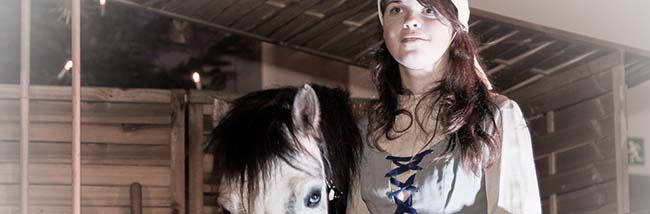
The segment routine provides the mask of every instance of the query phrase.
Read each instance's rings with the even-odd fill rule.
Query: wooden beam
[[[625,81],[625,68],[623,63],[611,69],[612,77],[612,93],[614,97],[614,122],[616,165],[616,172],[617,204],[618,204],[617,211],[618,214],[625,214],[630,212],[629,207],[629,180],[627,146],[627,118],[626,107],[627,87]],[[621,52],[621,61],[624,62],[624,56]]]
[[[607,41],[594,38],[565,31],[547,27],[541,25],[512,18],[482,10],[474,8],[471,8],[472,15],[476,16],[510,25],[517,28],[523,28],[539,32],[543,32],[544,34],[559,40],[561,40],[573,43],[587,44],[593,46],[598,46],[614,50],[620,50],[642,56],[650,59],[650,50],[644,50],[637,48]]]
[[[562,63],[555,66],[549,69],[538,72],[536,73],[545,73],[543,74],[537,74],[532,77],[509,88],[503,91],[504,94],[507,94],[531,84],[539,80],[545,76],[546,76],[550,75],[571,65],[572,65],[577,62],[595,54],[599,51],[593,50],[588,52]],[[532,71],[536,68],[531,68]]]
[[[505,60],[501,61],[503,62],[498,63],[499,65],[487,71],[487,75],[493,75],[497,72],[500,71],[517,63],[536,53],[553,44],[556,41],[547,41],[538,46],[523,53],[511,59]],[[494,60],[497,61],[497,59]]]
[[[189,130],[188,134],[189,142],[188,172],[189,170],[188,181],[188,191],[189,195],[188,200],[188,213],[204,213],[203,208],[204,204],[203,203],[203,176],[204,171],[203,166],[203,159],[204,155],[203,150],[204,141],[203,136],[203,108],[201,104],[190,103],[188,107],[189,113]]]
[[[161,166],[170,167],[170,145],[140,145],[118,144],[90,143],[82,143],[82,165],[108,165],[121,166],[125,165],[129,166]],[[30,141],[30,164],[71,164],[70,142],[44,142]],[[0,141],[0,164],[5,163],[17,163],[19,159],[19,142],[13,141]]]
[[[31,40],[31,0],[21,0],[21,40],[20,49],[21,53],[20,84],[21,93],[20,94],[20,112],[21,134],[20,153],[21,189],[20,193],[21,197],[20,208],[22,214],[28,214],[29,198],[29,145],[29,116],[30,100],[29,96],[30,76],[30,70],[31,56],[30,52]]]
[[[149,103],[169,103],[170,97],[170,90],[148,89],[123,89],[99,87],[84,87],[81,93],[81,101],[87,101],[110,102]],[[35,100],[60,100],[71,101],[72,99],[71,87],[57,86],[36,86],[32,85],[30,88],[30,99]],[[20,89],[18,86],[11,84],[0,84],[0,99],[19,99]]]
[[[166,166],[127,166],[105,165],[86,165],[81,166],[83,177],[82,184],[85,186],[91,185],[104,186],[128,186],[134,182],[138,182],[145,186],[168,187],[171,179],[170,172],[170,168]],[[72,176],[69,172],[73,169],[69,164],[31,164],[29,168],[30,172],[30,183],[42,185],[64,185],[68,186],[72,184]],[[19,176],[16,163],[0,163],[0,184],[19,184]]]
[[[81,119],[82,123],[103,124],[157,124],[162,125],[171,124],[170,115],[173,113],[169,104],[145,103],[126,103],[104,102],[81,102],[81,108],[82,114]],[[71,102],[67,101],[34,100],[30,102],[29,111],[29,121],[34,122],[72,122]],[[0,99],[0,112],[19,112],[20,104],[18,100],[8,99]],[[0,122],[17,122],[20,120],[19,115],[13,114],[0,114]]]
[[[82,186],[81,191],[83,192],[81,202],[83,206],[107,207],[116,206],[121,206],[127,209],[130,204],[129,195],[129,185],[124,186]],[[71,209],[72,202],[70,199],[72,196],[72,189],[70,185],[30,185],[30,207],[35,206],[66,206]],[[152,187],[144,186],[142,190],[143,192],[143,207],[163,207],[168,209],[171,203],[169,187]],[[0,206],[9,205],[16,205],[18,200],[18,195],[19,189],[18,185],[10,185],[0,184],[0,197],[8,201]],[[72,213],[68,211],[62,213]]]
[[[158,14],[164,16],[174,18],[181,19],[197,24],[214,28],[223,31],[258,40],[275,44],[281,46],[287,47],[296,50],[301,51],[330,59],[344,63],[349,64],[355,64],[349,59],[345,58],[332,54],[323,52],[309,48],[304,47],[299,45],[291,44],[285,42],[272,39],[270,37],[264,36],[259,35],[236,29],[209,21],[196,18],[190,16],[186,14],[181,14],[173,12],[163,9],[146,6],[138,3],[131,0],[111,0],[114,2],[124,5],[136,8],[147,10]]]
[[[479,46],[478,50],[481,52],[486,49],[488,49],[516,35],[516,34],[520,32],[518,30],[514,30],[500,37],[493,40],[487,42]]]
[[[185,160],[186,156],[185,152],[186,142],[185,130],[186,107],[187,94],[182,90],[172,90],[171,102],[172,112],[171,117],[172,123],[170,149],[171,164],[170,164],[172,176],[170,186],[173,204],[172,203],[172,208],[176,214],[182,214],[186,213],[186,206],[185,183],[186,179],[185,166]]]
[[[81,214],[81,107],[81,57],[81,0],[70,0],[72,5],[72,20],[71,29],[72,39],[71,44],[72,60],[73,64],[72,69],[72,113],[73,122],[72,120],[72,162],[72,204],[73,214]]]
[[[170,129],[169,125],[148,125],[126,124],[111,124],[107,125],[93,124],[82,124],[81,127],[85,132],[81,135],[81,140],[85,143],[127,144],[152,145],[169,145],[170,139]],[[71,124],[67,123],[32,123],[30,126],[30,138],[33,141],[48,142],[72,142]],[[0,140],[15,141],[19,140],[20,134],[18,123],[0,123]]]
[[[142,186],[138,183],[132,183],[130,187],[130,202],[131,200],[130,209],[130,214],[142,214],[143,210],[142,197]]]

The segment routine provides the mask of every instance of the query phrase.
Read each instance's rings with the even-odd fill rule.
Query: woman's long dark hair
[[[417,0],[423,5],[436,9],[438,15],[441,20],[448,20],[455,33],[448,50],[448,61],[438,85],[425,93],[423,97],[436,97],[436,99],[423,99],[417,106],[424,106],[430,108],[440,106],[439,118],[442,129],[441,133],[448,136],[448,143],[444,152],[439,157],[447,155],[455,151],[459,151],[462,164],[468,169],[475,171],[493,162],[499,155],[499,146],[495,139],[496,128],[495,113],[498,109],[493,98],[492,94],[477,74],[477,69],[474,63],[474,58],[478,53],[475,41],[471,37],[463,28],[457,17],[457,10],[449,0]],[[374,82],[379,95],[378,101],[373,105],[374,111],[370,114],[369,137],[374,140],[374,146],[380,149],[378,142],[382,136],[392,140],[396,136],[391,136],[397,115],[406,113],[421,124],[418,118],[399,108],[398,95],[410,93],[402,85],[397,61],[391,56],[385,44],[379,48],[375,54],[376,63],[372,69]]]

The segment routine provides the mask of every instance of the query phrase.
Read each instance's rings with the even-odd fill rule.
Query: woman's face
[[[383,28],[383,37],[390,53],[402,66],[412,70],[420,70],[433,71],[448,48],[452,38],[453,30],[450,24],[441,15],[437,15],[437,10],[424,7],[415,0],[388,0],[385,9],[383,16],[384,23]]]

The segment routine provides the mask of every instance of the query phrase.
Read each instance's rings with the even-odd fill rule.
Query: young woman
[[[478,62],[476,45],[468,33],[469,8],[467,0],[378,0],[378,9],[385,43],[376,54],[377,63],[373,70],[374,80],[380,97],[367,121],[367,143],[361,170],[355,204],[349,213],[429,213],[498,214],[541,213],[541,209],[530,136],[523,116],[516,102],[494,92]]]

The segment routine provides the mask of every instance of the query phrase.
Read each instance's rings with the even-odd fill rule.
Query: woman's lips
[[[401,40],[402,43],[410,43],[421,42],[425,42],[429,40],[419,37],[406,37]]]
[[[411,42],[424,41],[428,41],[425,39],[416,37],[412,37],[410,38],[406,38],[402,39],[402,42]]]

